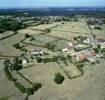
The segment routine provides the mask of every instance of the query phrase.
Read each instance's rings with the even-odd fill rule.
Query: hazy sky
[[[105,6],[105,0],[0,0],[0,8],[3,8],[1,7],[5,8],[6,6],[6,8],[11,7],[42,7],[57,6],[71,6],[69,7],[76,6]]]

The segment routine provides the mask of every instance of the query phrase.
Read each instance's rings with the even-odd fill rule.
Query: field
[[[43,32],[36,30],[38,31],[34,30],[27,28],[28,29],[23,29],[18,31],[19,33],[24,35],[27,34],[33,35],[37,35]]]
[[[105,71],[103,71],[104,67],[105,67],[104,64],[105,64],[104,61],[101,61],[102,65],[98,64],[91,66],[85,66],[83,70],[85,74],[82,76],[78,78],[72,80],[68,79],[68,77],[66,75],[60,68],[56,63],[49,63],[44,65],[42,64],[38,66],[33,66],[32,68],[28,68],[21,71],[24,75],[34,82],[41,82],[43,85],[43,87],[36,93],[32,96],[29,97],[29,100],[41,100],[39,99],[46,100],[79,100],[103,100],[105,99],[104,90],[105,92],[104,84],[105,80],[104,75],[105,75]],[[53,82],[54,76],[54,75],[56,72],[60,72],[65,78],[65,80],[62,85],[57,85]],[[101,69],[100,67],[101,65]],[[30,72],[32,73],[29,73]]]
[[[92,32],[97,36],[95,37],[100,38],[105,39],[104,36],[105,38],[105,24],[102,29],[103,30],[99,30],[93,29]]]
[[[8,37],[14,34],[14,32],[10,31],[5,32],[0,34],[0,39],[2,39],[6,37]]]
[[[54,22],[56,23],[50,24],[46,24],[35,26],[29,27],[29,29],[36,30],[45,30],[46,28],[50,28],[51,29],[55,27],[56,27],[62,23]]]
[[[49,35],[57,37],[62,38],[69,40],[70,40],[74,37],[81,35],[82,36],[89,36],[90,35],[89,30],[85,22],[67,22],[69,23],[64,23],[63,25],[56,27],[58,28],[53,28],[51,33]]]
[[[14,84],[7,79],[4,73],[3,69],[4,65],[3,64],[3,60],[0,60],[0,85],[1,83],[0,88],[0,100],[8,100],[8,99],[11,100],[23,100],[24,99],[24,95],[16,88],[15,88]],[[3,99],[3,98],[7,98],[7,99]],[[19,98],[20,99],[18,99],[18,98]]]
[[[23,35],[19,34],[15,34],[17,35],[14,35],[3,40],[0,40],[0,55],[2,55],[13,56],[21,53],[21,51],[14,48],[13,45],[13,44],[17,43],[23,39],[24,38]]]
[[[24,69],[19,72],[22,74],[27,78],[33,83],[38,82],[42,84],[42,88],[36,92],[35,93],[35,94],[29,97],[29,100],[105,100],[105,61],[101,60],[100,64],[90,65],[83,67],[83,69],[84,75],[80,77],[73,79],[69,79],[65,72],[62,69],[58,64],[54,62],[50,62],[45,64],[42,63],[37,65],[33,65],[32,67],[22,68]],[[58,23],[51,24],[47,25],[40,25],[26,28],[26,29],[21,30],[17,31],[20,33],[10,37],[0,40],[0,55],[12,56],[23,53],[23,52],[13,47],[13,44],[19,43],[20,41],[24,40],[23,42],[27,43],[26,48],[30,51],[34,49],[35,48],[41,48],[45,50],[46,50],[46,48],[34,46],[39,42],[36,41],[41,41],[42,45],[42,46],[46,44],[47,43],[55,44],[57,48],[55,49],[61,49],[75,36],[91,36],[88,28],[85,22],[64,22],[64,24]],[[8,81],[3,71],[3,67],[4,67],[3,63],[4,59],[0,59],[0,100],[1,100],[2,97],[10,96],[10,100],[24,100],[25,94],[24,95],[16,88],[12,82]],[[54,77],[56,72],[60,72],[65,78],[64,82],[60,85],[55,84],[54,81]],[[72,66],[74,65],[70,65],[63,69],[70,75],[81,74],[77,69]],[[104,38],[105,36],[105,32],[104,28],[100,31],[96,30],[92,30],[97,36],[97,38]],[[21,83],[28,87],[30,84],[20,77],[21,76],[16,75]],[[35,40],[31,41],[30,42],[30,38],[25,40],[24,36],[25,34],[29,34],[34,36]],[[51,32],[49,33],[43,34],[43,32],[37,30],[43,30],[47,28],[51,28]],[[56,24],[60,24],[58,26],[54,27]],[[41,44],[37,44],[39,45],[41,45]],[[73,70],[74,72],[71,71]]]

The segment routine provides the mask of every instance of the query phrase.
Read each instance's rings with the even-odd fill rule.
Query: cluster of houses
[[[43,49],[39,48],[34,48],[34,49],[30,51],[22,57],[22,63],[23,65],[29,62],[36,62],[36,57],[40,57],[39,56],[43,58],[45,55],[45,51]]]
[[[96,51],[92,49],[95,48],[99,45],[100,45],[100,49],[105,49],[105,40],[103,39],[96,39],[93,37],[86,37],[85,39],[84,37],[83,43],[86,44],[91,45],[90,48],[87,48],[80,51],[75,51],[74,48],[75,48],[77,44],[76,45],[72,43],[74,42],[72,42],[68,43],[66,48],[62,49],[63,53],[69,54],[72,58],[73,62],[82,62],[87,60],[91,62],[95,62],[97,59],[98,58],[102,57],[102,54],[98,54],[95,52]],[[78,44],[79,46],[79,43]]]
[[[82,39],[85,39],[81,42],[86,45],[88,45],[86,46],[89,48],[85,48],[79,51],[75,51],[75,47],[79,45],[81,46],[83,44],[79,43],[75,43],[72,41],[68,42],[66,46],[65,44],[65,46],[62,50],[63,54],[70,55],[72,57],[72,61],[75,62],[83,62],[87,60],[91,62],[95,62],[97,59],[98,58],[102,57],[102,55],[95,52],[95,50],[93,48],[97,47],[99,44],[101,49],[105,49],[105,40],[103,39],[97,39],[93,37],[86,37]],[[28,55],[33,56],[34,56],[33,62],[34,60],[35,62],[35,57],[38,57],[36,56],[43,58],[45,58],[50,57],[45,55],[46,50],[45,52],[42,48],[34,48],[33,50],[28,52]],[[23,64],[25,64],[29,61],[28,60],[24,58],[23,60]],[[88,47],[89,46],[90,44],[90,47]],[[29,58],[28,56],[27,58]],[[32,62],[32,59],[31,60]]]

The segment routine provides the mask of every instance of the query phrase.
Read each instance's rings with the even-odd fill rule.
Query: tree
[[[25,34],[25,38],[30,38],[31,36],[29,34]]]
[[[4,64],[6,68],[9,68],[11,65],[11,63],[9,59],[5,59]]]
[[[76,66],[80,68],[85,66],[84,65],[83,63],[82,63],[77,63]]]
[[[49,50],[54,51],[56,46],[57,45],[53,44],[47,43],[46,46]]]
[[[31,35],[30,41],[32,41],[36,39],[32,36]]]
[[[26,89],[23,85],[17,82],[14,82],[14,85],[23,93],[25,93]]]
[[[22,23],[15,20],[4,20],[6,19],[0,21],[0,29],[1,33],[3,31],[16,31],[23,28],[22,25]]]
[[[64,80],[64,75],[63,77],[60,73],[56,73],[55,75],[54,82],[57,84],[62,84]]]
[[[46,33],[50,33],[51,31],[51,29],[47,28],[45,30]]]
[[[33,88],[26,88],[25,92],[29,95],[33,95],[34,93],[34,92]]]
[[[21,70],[23,66],[22,65],[22,59],[17,56],[15,58],[14,56],[12,67],[12,69],[17,71]]]
[[[21,49],[21,47],[19,43],[17,43],[13,45],[16,49]]]
[[[101,27],[97,26],[96,25],[95,29],[99,30],[103,29]]]
[[[93,50],[97,53],[99,53],[99,48],[93,48]]]
[[[4,72],[9,81],[15,81],[17,80],[13,77],[8,68],[4,67]]]
[[[42,87],[42,84],[40,83],[35,83],[33,86],[33,91],[36,91]]]
[[[40,63],[44,60],[42,58],[38,56],[37,58],[36,56],[36,60],[39,64]]]

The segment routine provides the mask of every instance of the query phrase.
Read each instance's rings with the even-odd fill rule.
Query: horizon
[[[61,7],[55,6],[41,6],[39,7],[0,7],[0,9],[37,9],[46,8],[44,9],[51,8],[75,8],[73,9],[78,8],[105,8],[105,6],[92,6],[94,7],[88,6],[77,6],[73,7],[69,6],[59,6]]]

